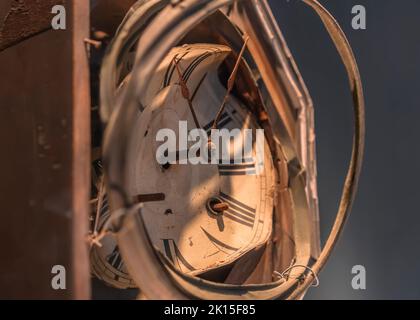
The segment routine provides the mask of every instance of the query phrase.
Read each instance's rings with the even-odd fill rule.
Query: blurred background
[[[321,285],[308,291],[307,299],[420,299],[420,189],[418,183],[420,179],[420,127],[419,123],[420,113],[420,35],[420,1],[414,0],[321,0],[322,4],[334,15],[343,28],[350,41],[360,68],[365,90],[367,127],[367,137],[365,162],[358,195],[349,221],[334,253],[320,277]],[[334,47],[316,15],[302,1],[288,1],[268,0],[314,101],[316,120],[320,210],[322,241],[326,240],[336,212],[351,150],[352,134],[352,105],[345,70]],[[364,5],[367,12],[367,30],[353,30],[351,23],[353,16],[351,12],[354,5]],[[351,269],[355,265],[363,265],[366,269],[366,290],[353,290]]]

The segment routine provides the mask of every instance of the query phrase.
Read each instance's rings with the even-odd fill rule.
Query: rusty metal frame
[[[52,1],[6,1],[1,4],[0,16],[5,18],[0,25],[0,45],[3,50],[0,54],[0,139],[6,151],[0,162],[3,172],[0,184],[2,200],[2,206],[0,230],[2,259],[0,270],[0,298],[73,299],[90,299],[90,278],[87,241],[90,183],[90,92],[88,55],[83,39],[89,35],[89,1],[69,1],[65,4],[67,15],[67,30],[50,30]],[[54,290],[51,285],[53,265],[63,265],[66,269],[66,290]],[[55,0],[54,4],[64,3]]]

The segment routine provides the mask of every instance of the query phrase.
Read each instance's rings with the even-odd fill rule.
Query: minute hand
[[[212,129],[216,129],[225,106],[227,101],[234,86],[241,59],[245,51],[247,44],[249,40],[249,36],[246,35],[244,39],[244,43],[236,61],[234,68],[228,80],[227,86],[227,90],[223,100],[220,108],[217,114],[213,123]]]

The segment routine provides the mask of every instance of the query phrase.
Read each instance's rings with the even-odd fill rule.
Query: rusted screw
[[[212,209],[216,212],[221,213],[229,209],[229,205],[227,203],[221,202],[220,203],[212,204]]]
[[[210,213],[217,216],[222,215],[224,211],[228,210],[229,209],[229,205],[218,198],[210,198],[207,203],[207,207]]]
[[[102,42],[100,41],[95,40],[87,38],[85,38],[84,41],[86,44],[92,46],[96,49],[100,49],[102,45]]]

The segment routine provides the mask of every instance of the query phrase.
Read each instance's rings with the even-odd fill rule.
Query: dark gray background
[[[420,0],[321,0],[341,24],[353,47],[364,83],[367,117],[367,138],[365,162],[358,195],[352,214],[337,248],[320,278],[321,287],[312,289],[306,297],[309,299],[420,299],[420,214],[418,206],[420,198],[420,150],[418,140],[420,136],[420,107],[419,103],[420,81]],[[346,76],[337,54],[317,16],[302,1],[268,0],[313,98],[316,112],[320,208],[322,240],[326,239],[336,211],[350,153],[352,134],[352,106]],[[367,8],[367,30],[353,30],[351,26],[351,8],[358,3]],[[357,292],[351,288],[352,267],[359,264],[364,265],[367,271],[367,290]]]

